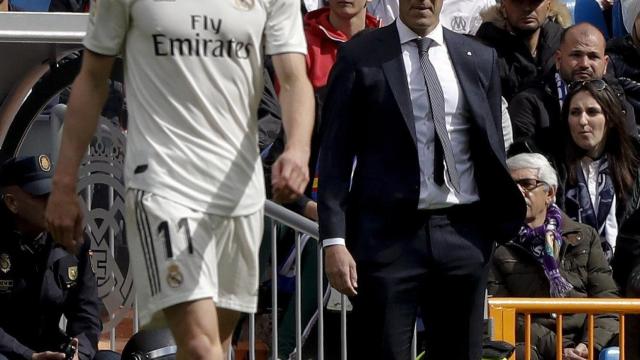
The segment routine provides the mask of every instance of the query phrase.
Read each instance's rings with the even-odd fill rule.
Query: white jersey
[[[257,110],[263,90],[263,55],[295,52],[307,54],[299,3],[294,0],[94,0],[84,45],[91,51],[106,55],[124,54],[126,93],[130,118],[125,169],[126,187],[149,191],[199,211],[228,216],[247,215],[259,210],[265,199],[264,181],[257,143]]]
[[[496,4],[496,0],[444,0],[440,16],[440,23],[445,27],[457,33],[474,35],[477,31],[482,23],[480,12]]]

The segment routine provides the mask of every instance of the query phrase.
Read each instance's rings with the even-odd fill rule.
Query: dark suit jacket
[[[341,47],[330,77],[323,113],[322,140],[319,168],[319,222],[321,239],[343,237],[358,260],[384,250],[379,244],[402,240],[404,232],[400,222],[408,215],[417,213],[420,181],[414,119],[397,29],[395,24],[357,36]],[[492,240],[505,241],[512,237],[523,222],[525,207],[523,197],[506,171],[504,145],[501,124],[501,91],[495,51],[470,38],[444,29],[444,38],[460,84],[469,106],[471,127],[470,133],[471,151],[481,204],[484,210],[476,219],[488,223]],[[351,181],[353,158],[357,156],[357,165]],[[398,256],[400,251],[394,251],[388,256]]]

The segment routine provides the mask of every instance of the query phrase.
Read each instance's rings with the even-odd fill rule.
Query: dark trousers
[[[400,221],[397,228],[403,248],[400,255],[389,261],[356,261],[358,273],[358,295],[351,299],[354,305],[353,320],[348,323],[349,336],[348,347],[350,359],[406,360],[410,358],[412,336],[417,313],[419,308],[425,325],[427,359],[479,360],[481,356],[482,330],[484,298],[488,271],[493,244],[477,219],[476,205],[462,205],[447,210],[433,211],[416,211],[415,216],[409,216]]]

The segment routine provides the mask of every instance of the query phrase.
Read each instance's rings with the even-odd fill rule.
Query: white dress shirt
[[[420,64],[417,46],[413,40],[419,37],[398,18],[396,24],[398,29],[406,75],[409,88],[416,130],[417,145],[420,162],[420,194],[418,208],[423,209],[434,209],[447,207],[458,204],[471,203],[479,199],[474,176],[473,164],[471,160],[469,134],[470,127],[468,105],[459,83],[443,37],[443,28],[439,23],[427,37],[435,41],[429,50],[429,59],[435,68],[445,99],[445,123],[451,142],[457,170],[460,177],[460,193],[456,193],[449,183],[449,179],[445,175],[445,183],[442,187],[435,183],[433,175],[434,161],[434,149],[436,137],[435,128],[430,115],[431,109],[429,104],[427,88]]]

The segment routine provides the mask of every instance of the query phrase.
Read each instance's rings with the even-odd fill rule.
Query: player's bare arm
[[[108,80],[115,57],[102,55],[86,50],[84,54],[82,67],[80,72],[73,84],[64,123],[64,127],[60,151],[52,188],[45,216],[48,228],[54,239],[68,250],[75,253],[82,242],[83,217],[76,194],[76,186],[78,170],[83,157],[95,131],[100,112],[108,93]]]
[[[307,77],[305,58],[304,54],[294,53],[273,55],[273,63],[281,88],[279,98],[282,110],[283,125],[287,136],[285,150],[275,163],[272,169],[272,184],[274,199],[279,202],[287,202],[293,200],[302,194],[309,179],[308,163],[309,159],[311,135],[313,129],[314,115],[314,104],[313,89]]]

